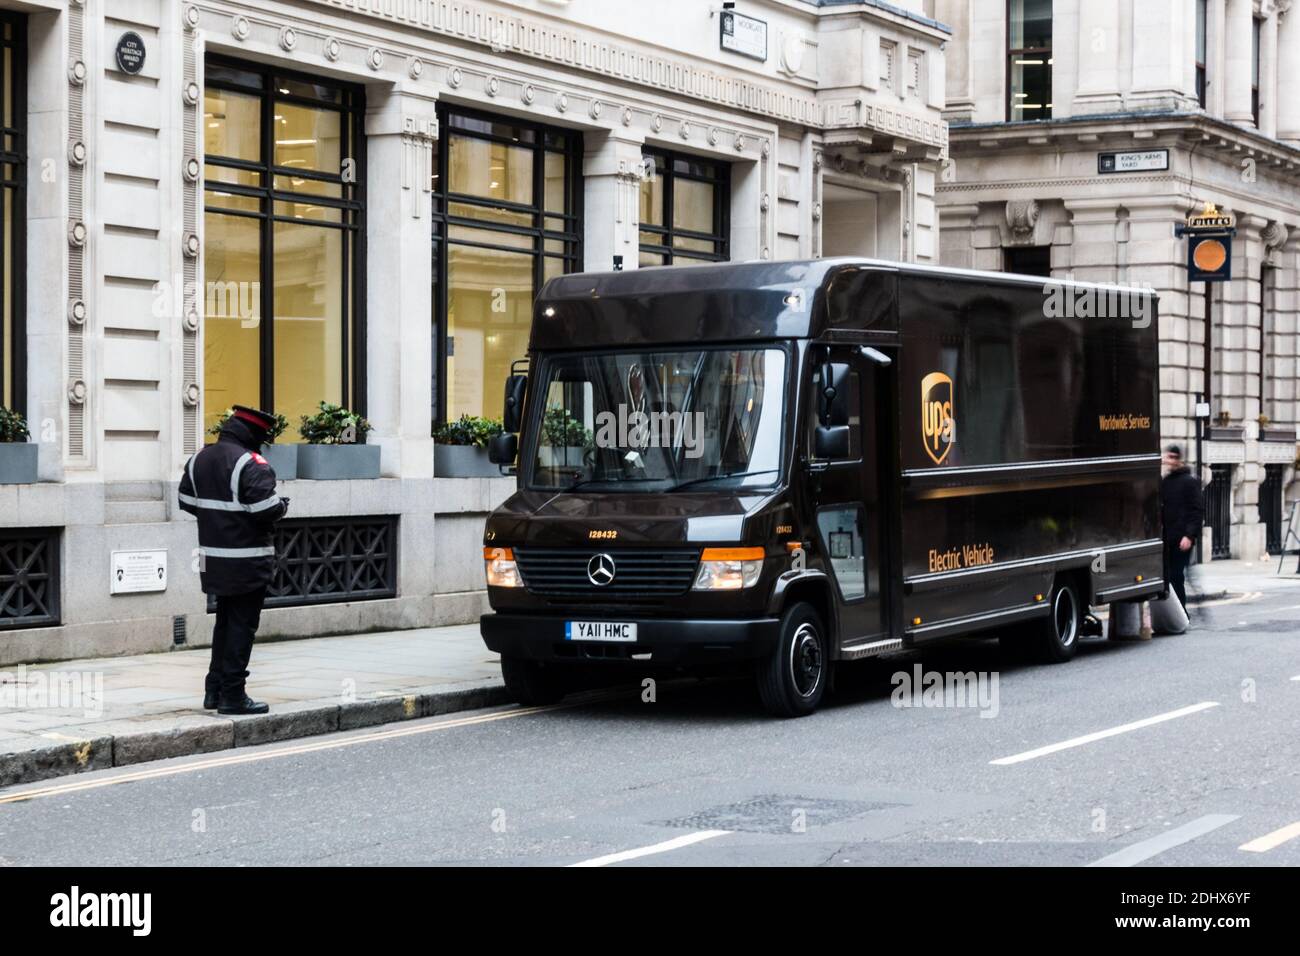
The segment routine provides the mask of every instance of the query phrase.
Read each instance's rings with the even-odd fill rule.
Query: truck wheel
[[[509,696],[521,706],[537,706],[556,703],[568,692],[565,682],[555,668],[548,668],[537,662],[519,658],[502,656],[501,661],[502,676]]]
[[[1050,604],[1051,614],[1032,622],[1032,645],[1035,659],[1042,663],[1063,663],[1073,658],[1078,646],[1082,617],[1082,606],[1076,583],[1059,577],[1053,587]]]
[[[809,603],[799,602],[787,609],[782,617],[779,642],[772,655],[758,664],[756,675],[759,694],[765,709],[775,717],[794,717],[811,714],[821,702],[828,681],[830,664],[824,627],[815,609]]]

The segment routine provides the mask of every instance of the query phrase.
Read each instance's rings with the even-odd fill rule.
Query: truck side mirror
[[[813,454],[814,458],[823,460],[842,459],[849,457],[850,441],[849,426],[845,425],[819,426],[815,429],[813,445]]]
[[[488,442],[488,458],[492,464],[508,466],[514,463],[518,453],[518,436],[515,432],[503,431],[492,435]]]
[[[818,405],[818,418],[821,425],[828,428],[849,425],[849,365],[844,363],[825,363],[820,366],[818,373],[819,386]]]
[[[527,376],[522,374],[512,374],[506,379],[503,412],[503,427],[505,432],[516,433],[520,431],[524,401],[527,389]]]

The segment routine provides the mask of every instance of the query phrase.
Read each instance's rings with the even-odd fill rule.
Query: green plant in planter
[[[277,413],[275,417],[275,423],[268,433],[267,444],[272,443],[289,428],[289,422],[285,416]],[[233,408],[227,408],[219,417],[215,423],[208,429],[208,435],[219,436],[222,428],[234,413]]]
[[[584,427],[583,423],[571,415],[567,409],[556,407],[546,408],[543,419],[542,430],[542,443],[553,448],[564,447],[574,448],[579,447],[586,448],[594,443],[593,433]]]
[[[503,420],[464,414],[455,421],[444,422],[433,427],[432,436],[436,444],[456,446],[473,446],[479,448],[485,448],[492,437],[503,430]]]
[[[24,417],[18,413],[4,406],[0,406],[0,443],[17,443],[26,442],[29,437],[28,425]]]
[[[318,413],[311,416],[302,415],[299,431],[304,440],[310,444],[350,444],[361,443],[367,433],[372,429],[372,425],[364,418],[339,405],[320,401]]]

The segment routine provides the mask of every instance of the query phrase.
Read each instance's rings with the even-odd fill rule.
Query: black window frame
[[[8,26],[10,36],[5,38],[0,28],[0,48],[9,50],[12,87],[10,93],[15,126],[0,127],[0,216],[6,197],[12,198],[11,245],[6,247],[0,231],[0,283],[9,281],[11,297],[11,347],[9,355],[5,354],[3,334],[0,332],[0,405],[4,405],[5,391],[11,392],[10,410],[25,416],[27,412],[26,283],[27,253],[26,233],[27,180],[27,17],[24,13],[0,12],[0,26]],[[5,77],[0,73],[0,85]]]
[[[1006,0],[1005,11],[1005,41],[1006,57],[1005,61],[1006,117],[1007,122],[1020,121],[1028,122],[1050,120],[1052,116],[1052,102],[1043,103],[1041,115],[1028,119],[1022,116],[1016,117],[1014,107],[1014,92],[1012,83],[1014,58],[1019,55],[1031,54],[1041,55],[1047,68],[1048,82],[1048,93],[1050,99],[1054,68],[1051,63],[1053,44],[1043,47],[1011,47],[1012,27],[1012,6],[1015,0]],[[1054,4],[1052,11],[1053,39],[1054,43]]]
[[[528,236],[532,241],[534,295],[540,292],[545,280],[545,260],[560,259],[564,275],[582,271],[584,236],[583,134],[579,130],[550,125],[442,101],[437,109],[439,135],[435,148],[431,243],[433,294],[434,387],[432,397],[431,428],[446,422],[448,378],[447,371],[447,338],[449,249],[453,245],[483,248],[518,253],[523,249],[486,241],[479,243],[450,238],[451,227],[467,227],[484,231]],[[514,147],[532,146],[533,154],[533,205],[448,191],[450,150],[448,145],[453,134]],[[545,153],[561,153],[566,156],[565,212],[557,212],[545,209]],[[532,215],[533,225],[522,226],[451,214],[453,203]],[[507,125],[532,134],[531,144],[513,138],[456,125],[458,120]],[[547,252],[546,241],[560,241],[565,245],[561,253]],[[562,219],[565,228],[559,231],[548,227],[547,219]]]
[[[259,85],[204,75],[204,87],[261,96],[259,131],[262,160],[255,162],[205,153],[203,179],[204,211],[259,220],[260,224],[259,280],[260,284],[260,408],[274,409],[274,224],[284,222],[340,229],[343,233],[343,260],[352,264],[343,274],[344,296],[351,309],[350,329],[345,327],[341,336],[341,403],[360,416],[366,414],[366,184],[365,91],[360,85],[210,53],[205,58],[205,74],[214,67],[258,76]],[[341,157],[355,160],[354,181],[344,182],[341,169],[338,175],[274,165],[274,104],[279,102],[334,110],[342,114],[341,130],[345,130],[349,142],[341,148]],[[305,201],[340,210],[340,223],[277,215],[274,204]],[[276,190],[275,177],[289,176],[336,184],[342,188],[340,199],[317,194]],[[341,96],[338,103],[277,91],[276,78],[337,90]],[[259,173],[263,185],[255,186],[207,180],[207,166]],[[207,195],[215,192],[258,199],[259,212],[210,204]]]
[[[1196,93],[1199,106],[1202,110],[1207,107],[1209,34],[1208,7],[1209,0],[1196,0],[1196,48],[1194,52]]]
[[[1260,89],[1262,66],[1262,34],[1264,19],[1259,17],[1252,17],[1251,50],[1251,107],[1254,124],[1258,129],[1260,123]]]
[[[656,175],[664,178],[662,216],[663,225],[639,223],[638,252],[665,256],[664,265],[673,265],[678,258],[693,262],[723,262],[731,260],[730,219],[732,183],[732,168],[730,163],[692,154],[646,146],[642,149],[643,160],[656,159]],[[708,183],[714,186],[714,233],[705,233],[676,227],[673,221],[674,199],[674,184],[679,179]],[[674,248],[674,240],[678,237],[714,243],[714,254]],[[646,244],[643,235],[646,231],[662,238],[661,245]],[[712,167],[712,173],[700,173],[691,171],[691,165]],[[662,160],[662,172],[658,167]]]

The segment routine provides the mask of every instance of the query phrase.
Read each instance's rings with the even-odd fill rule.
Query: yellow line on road
[[[443,721],[427,725],[407,726],[338,739],[319,741],[270,750],[225,755],[174,766],[160,767],[90,780],[82,780],[41,788],[0,795],[0,804],[15,803],[45,797],[56,796],[125,783],[154,779],[206,770],[346,747],[360,744],[476,725],[574,707],[591,702],[590,698],[579,701],[539,707],[520,708]]]
[[[1296,822],[1250,841],[1238,848],[1243,851],[1262,853],[1273,849],[1300,836],[1300,822]]]

